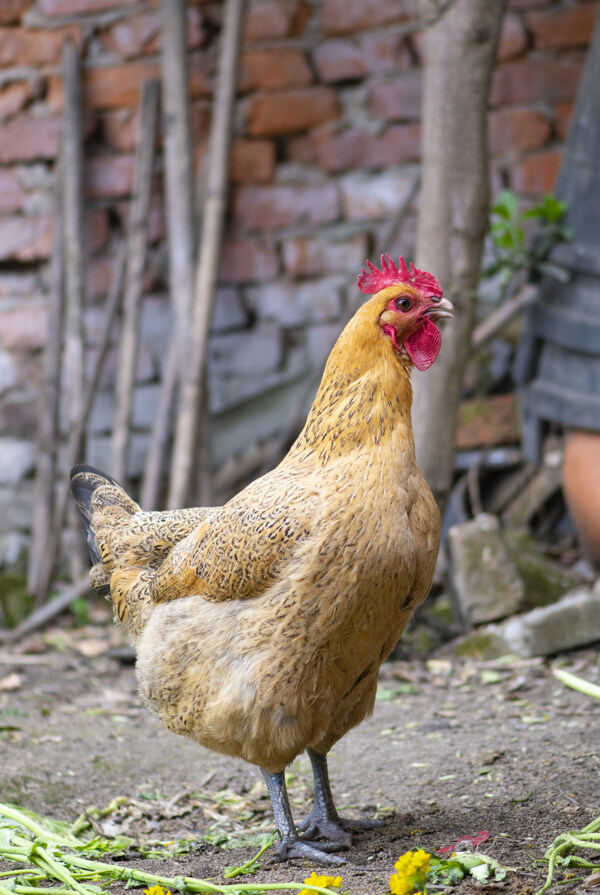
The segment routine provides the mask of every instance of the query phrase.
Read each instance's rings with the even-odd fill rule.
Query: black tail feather
[[[82,517],[82,530],[94,565],[102,561],[90,522],[92,509],[91,501],[94,491],[101,485],[109,484],[121,487],[117,481],[109,475],[91,466],[84,464],[79,464],[71,469],[70,482],[71,491]]]

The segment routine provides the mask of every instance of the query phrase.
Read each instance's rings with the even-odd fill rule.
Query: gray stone
[[[23,481],[17,486],[0,486],[0,506],[2,510],[0,514],[0,535],[9,534],[15,531],[30,531],[33,509],[33,500],[34,494],[33,481]]]
[[[209,341],[208,364],[211,378],[226,375],[260,375],[274,371],[281,366],[283,355],[283,341],[280,326],[274,323],[263,323],[248,332],[217,335],[212,335]]]
[[[35,462],[35,446],[33,442],[10,437],[0,437],[0,484],[15,485],[33,471]]]
[[[578,589],[567,594],[556,603],[549,606],[538,608],[510,619],[498,626],[492,626],[507,645],[507,652],[515,653],[526,658],[551,655],[561,651],[581,647],[600,640],[600,594],[583,589]]]
[[[19,569],[24,571],[24,564],[26,553],[30,542],[28,537],[22,533],[16,532],[11,532],[0,536],[0,568],[14,570]]]
[[[449,569],[450,586],[459,618],[466,629],[472,626],[504,618],[522,607],[524,595],[524,586],[510,557],[503,540],[497,518],[489,514],[480,514],[476,519],[453,527],[448,531]]]
[[[17,374],[15,364],[13,358],[10,353],[2,351],[0,354],[0,394],[14,387],[17,382]]]

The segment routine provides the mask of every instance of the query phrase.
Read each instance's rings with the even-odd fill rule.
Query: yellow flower
[[[342,881],[341,876],[335,877],[318,875],[317,876],[313,870],[310,877],[303,880],[307,884],[324,888],[332,887],[337,888],[341,885]],[[315,895],[310,890],[304,889],[298,895]]]
[[[170,891],[166,892],[165,891],[162,886],[158,885],[153,885],[147,889],[143,889],[144,895],[171,895]]]
[[[417,895],[416,886],[420,889],[425,881],[430,865],[431,855],[422,849],[415,851],[410,851],[401,856],[394,865],[397,872],[390,877],[389,885],[392,895],[409,895],[413,893]]]

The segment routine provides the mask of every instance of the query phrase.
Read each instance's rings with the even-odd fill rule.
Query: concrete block
[[[449,569],[450,585],[457,613],[465,628],[507,617],[520,609],[524,598],[524,586],[504,544],[497,518],[489,514],[480,514],[476,519],[453,527],[448,531]]]
[[[585,646],[600,640],[600,594],[583,589],[577,589],[567,594],[556,603],[545,607],[541,607],[510,619],[497,627],[497,632],[508,646],[507,652],[512,652],[526,658],[551,655],[561,651]]]

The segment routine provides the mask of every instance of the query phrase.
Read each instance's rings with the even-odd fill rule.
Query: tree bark
[[[487,130],[487,107],[491,78],[506,0],[420,0],[420,9],[426,23],[426,61],[423,106],[422,190],[417,231],[416,264],[439,278],[445,294],[456,306],[455,319],[445,327],[442,350],[431,370],[414,376],[413,426],[419,465],[443,512],[452,485],[456,417],[475,319],[477,292],[484,236],[487,228],[489,197]]]

